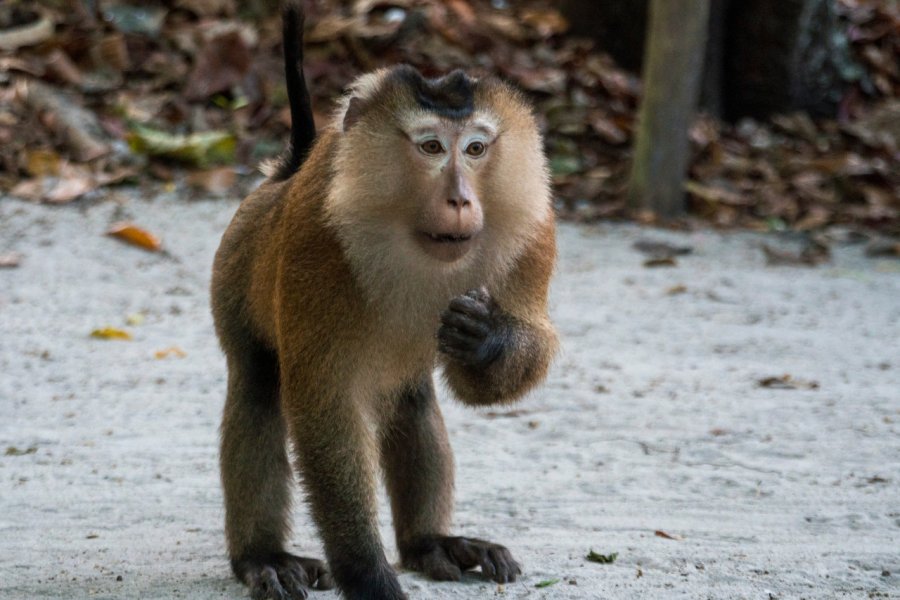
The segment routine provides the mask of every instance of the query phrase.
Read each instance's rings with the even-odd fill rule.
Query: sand
[[[473,574],[460,583],[435,583],[407,572],[400,579],[412,599],[487,598],[900,598],[900,262],[865,258],[859,246],[837,246],[833,263],[813,269],[767,267],[758,244],[790,245],[784,238],[710,232],[674,233],[624,225],[566,226],[559,231],[560,260],[552,292],[552,312],[564,345],[545,386],[513,408],[474,410],[460,406],[444,391],[441,398],[457,461],[456,532],[507,544],[527,570],[519,581],[500,587]],[[20,267],[0,270],[0,598],[186,598],[199,600],[248,597],[245,589],[231,577],[224,550],[217,464],[217,433],[226,369],[212,329],[207,290],[212,253],[237,204],[229,200],[191,200],[165,195],[47,208],[0,197],[0,253],[21,252]],[[131,219],[162,237],[166,254],[150,254],[102,235],[110,222]],[[674,268],[647,269],[632,243],[645,238],[693,246]],[[293,551],[321,556],[321,547],[307,511],[297,502]],[[132,341],[93,340],[90,331],[105,326],[127,329]],[[387,505],[381,501],[381,527],[389,557],[396,560]],[[790,375],[793,390],[761,386],[760,379]],[[619,555],[613,564],[595,564],[584,559],[589,551]],[[186,354],[157,359],[155,353],[173,346]],[[310,597],[325,600],[337,595],[323,592]]]

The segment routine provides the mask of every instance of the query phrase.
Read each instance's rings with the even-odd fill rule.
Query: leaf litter
[[[234,0],[177,0],[152,7],[111,0],[100,4],[47,2],[18,24],[43,30],[0,50],[0,191],[34,201],[65,203],[121,183],[189,181],[191,187],[221,195],[242,184],[259,162],[283,150],[290,124],[281,61],[279,15],[240,7]],[[624,197],[641,92],[640,78],[620,68],[590,40],[567,35],[568,24],[554,3],[538,0],[499,3],[482,0],[398,0],[388,3],[369,0],[325,0],[309,4],[306,69],[319,125],[349,80],[365,71],[406,61],[431,77],[459,67],[515,80],[535,102],[551,163],[559,216],[586,221],[626,216]],[[812,119],[801,113],[730,124],[699,115],[690,131],[692,160],[686,188],[692,216],[717,226],[810,231],[840,224],[875,229],[888,238],[900,236],[900,35],[900,6],[883,0],[838,0],[855,57],[867,74],[849,90],[837,119]],[[223,164],[238,167],[235,174],[193,175]],[[0,29],[0,41],[7,39],[11,29]],[[49,39],[47,23],[56,24]],[[42,158],[28,151],[46,150]]]

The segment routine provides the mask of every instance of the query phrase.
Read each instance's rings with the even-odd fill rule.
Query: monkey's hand
[[[483,369],[487,367],[502,355],[507,344],[511,331],[502,318],[501,314],[485,288],[481,288],[453,298],[441,316],[441,325],[438,331],[438,349],[455,361],[465,366]]]
[[[504,546],[483,540],[472,538],[444,536],[425,536],[401,549],[403,565],[407,568],[424,573],[433,579],[440,581],[459,581],[463,572],[480,566],[483,575],[498,583],[514,582],[517,575],[522,573],[521,567],[513,558],[509,550]]]
[[[544,378],[557,344],[556,335],[548,319],[537,310],[515,313],[497,304],[485,289],[481,288],[453,298],[441,316],[441,325],[438,331],[438,348],[443,357],[445,379],[459,400],[469,405],[480,406],[508,403],[515,401]]]

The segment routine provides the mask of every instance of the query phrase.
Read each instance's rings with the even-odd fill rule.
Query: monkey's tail
[[[291,128],[290,148],[275,166],[270,178],[277,181],[287,179],[299,170],[315,140],[316,133],[310,98],[303,70],[303,42],[305,14],[301,4],[302,0],[285,0],[282,13],[283,25],[283,44],[286,82],[292,123]]]

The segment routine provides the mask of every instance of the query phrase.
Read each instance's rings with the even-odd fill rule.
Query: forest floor
[[[406,572],[400,580],[412,599],[487,598],[900,598],[900,263],[865,257],[861,246],[835,245],[830,263],[813,268],[767,266],[760,244],[789,247],[791,238],[704,230],[682,233],[611,224],[592,226],[563,224],[559,233],[560,259],[552,293],[552,310],[564,347],[545,385],[514,408],[472,411],[441,397],[457,460],[456,532],[505,542],[524,566],[524,577],[501,588],[472,574],[462,584],[436,583]],[[247,598],[247,592],[230,575],[224,547],[217,463],[217,429],[225,385],[225,364],[214,335],[208,307],[209,270],[215,247],[237,204],[222,200],[185,201],[172,195],[51,207],[0,198],[0,254],[19,253],[19,265],[0,272],[0,599],[81,598]],[[103,235],[111,222],[131,219],[162,235],[165,252],[152,254]],[[673,267],[648,268],[633,243],[646,238],[694,248]],[[306,508],[297,502],[293,548],[304,555],[322,555]],[[396,560],[387,505],[381,501],[381,527],[390,558]],[[132,340],[93,339],[91,331],[108,326],[129,331]],[[587,561],[588,551],[618,555],[610,565]]]

